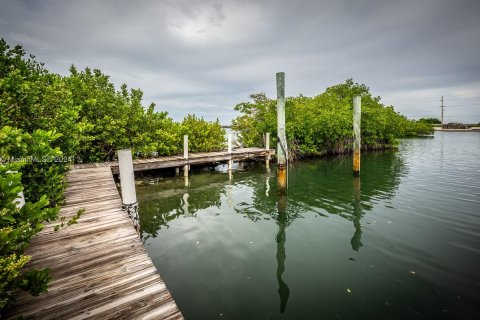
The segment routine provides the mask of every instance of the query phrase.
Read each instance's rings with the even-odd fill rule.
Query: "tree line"
[[[433,131],[432,125],[426,121],[420,121],[410,120],[394,110],[394,106],[385,106],[380,101],[380,97],[373,97],[367,85],[356,83],[351,79],[347,79],[344,83],[329,87],[322,93],[313,97],[307,97],[302,95],[287,98],[285,107],[286,111],[286,130],[290,154],[295,158],[318,156],[334,153],[343,153],[351,151],[353,138],[353,107],[352,100],[355,95],[361,96],[362,111],[361,121],[362,150],[391,148],[397,146],[399,138],[412,137],[429,134]],[[271,144],[276,143],[277,119],[276,100],[268,98],[263,92],[249,96],[253,101],[243,102],[236,105],[234,109],[240,112],[240,116],[233,120],[232,129],[238,132],[241,140],[245,146],[257,146],[263,144],[263,133],[271,132]]]

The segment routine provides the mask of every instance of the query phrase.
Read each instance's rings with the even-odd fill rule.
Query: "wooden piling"
[[[122,199],[123,206],[132,220],[133,224],[138,233],[140,228],[139,224],[138,205],[136,196],[135,183],[132,154],[130,149],[123,150],[118,150],[118,158],[120,174],[120,178]]]
[[[353,172],[354,176],[360,176],[360,164],[361,142],[361,97],[356,95],[353,99],[353,129],[354,133],[353,152]]]
[[[287,162],[288,154],[285,125],[285,75],[282,71],[276,74],[277,96],[277,136],[278,134],[277,143],[277,187],[279,192],[285,192],[287,188]]]
[[[120,178],[122,199],[123,205],[129,205],[137,203],[135,187],[135,182],[132,157],[131,150],[128,149],[124,150],[118,150],[118,157],[120,174]]]
[[[228,134],[227,143],[228,152],[231,156],[232,150],[232,134],[230,133]],[[230,160],[228,162],[228,169],[230,172],[233,168],[233,161],[230,157]]]
[[[188,135],[184,135],[184,159],[187,160],[188,160]],[[183,168],[185,178],[186,177],[188,177],[189,165],[187,164],[185,164]]]
[[[270,148],[270,132],[266,132],[268,133],[265,133],[265,149],[268,151]],[[270,166],[269,168],[270,160],[270,154],[268,154],[265,159],[265,162],[267,171],[270,171]]]

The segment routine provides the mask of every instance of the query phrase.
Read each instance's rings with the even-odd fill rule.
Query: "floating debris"
[[[346,289],[348,293],[351,293],[351,290],[348,288]]]
[[[416,274],[416,272],[412,270],[409,272],[412,274]]]

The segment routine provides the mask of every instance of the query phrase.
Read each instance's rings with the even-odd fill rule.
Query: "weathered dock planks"
[[[81,207],[86,209],[78,223],[58,232],[53,231],[55,223],[50,224],[34,238],[27,252],[32,258],[28,266],[34,268],[51,268],[52,282],[47,293],[35,298],[27,294],[21,295],[6,317],[13,319],[21,315],[27,318],[40,319],[183,319],[182,315],[148,255],[127,214],[121,210],[122,203],[113,179],[111,168],[105,167],[74,169],[68,175],[68,186],[65,193],[66,201],[60,212],[61,216],[72,217]]]
[[[274,155],[274,150],[269,150],[261,148],[243,148],[233,150],[231,154],[227,151],[200,153],[192,153],[188,155],[188,159],[186,159],[182,156],[174,156],[143,159],[138,159],[133,161],[134,171],[140,171],[156,169],[180,167],[187,165],[194,165],[207,164],[232,160],[238,161],[265,157]],[[113,173],[118,174],[119,171],[118,162],[105,162],[103,163],[75,164],[75,168],[111,167]]]

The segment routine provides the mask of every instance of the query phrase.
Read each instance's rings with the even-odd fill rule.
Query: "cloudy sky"
[[[53,72],[67,75],[69,66],[100,68],[118,86],[122,83],[143,90],[145,106],[152,102],[178,120],[188,113],[195,113],[211,120],[218,118],[226,125],[237,115],[233,108],[239,102],[246,101],[251,93],[266,92],[269,97],[275,98],[275,72],[286,72],[286,94],[312,96],[322,92],[328,87],[350,78],[369,86],[373,94],[381,96],[383,101],[410,118],[440,117],[440,97],[445,95],[445,121],[480,122],[480,0],[461,0],[319,1],[282,0],[258,1],[185,0],[131,1],[44,1],[0,0],[0,35],[11,45],[20,44]]]

